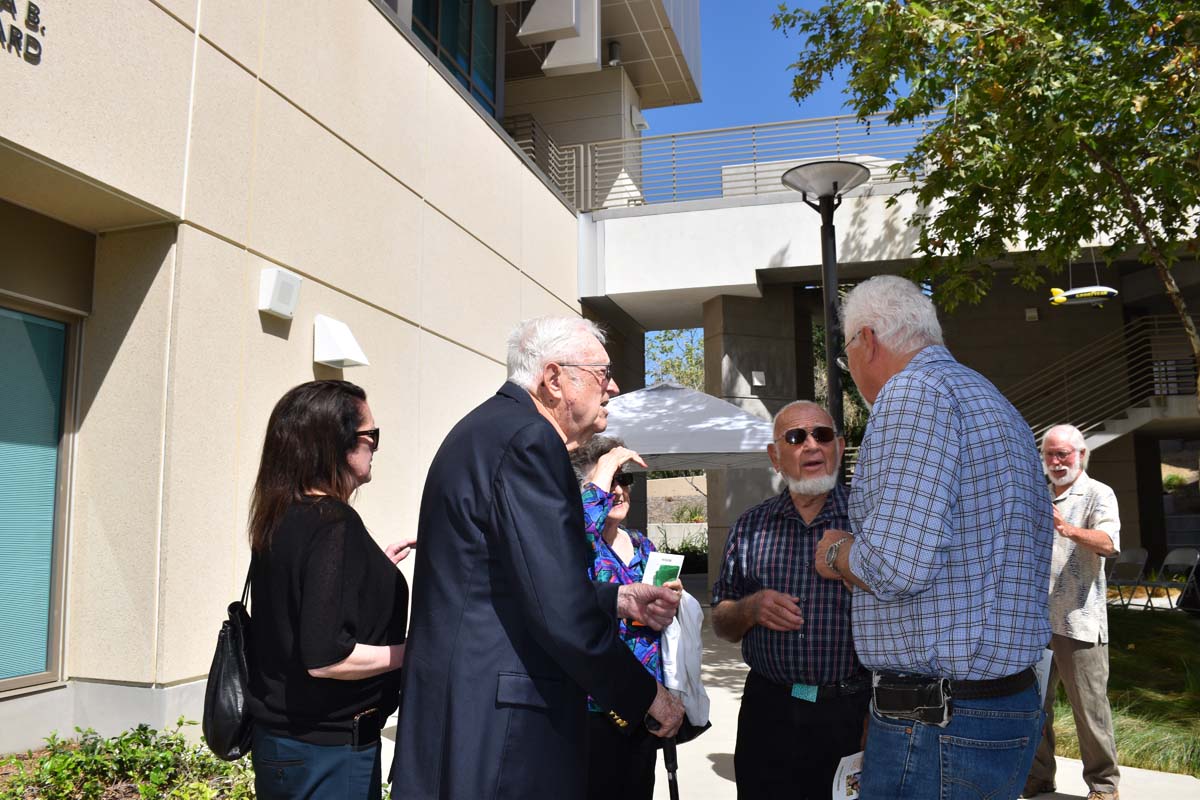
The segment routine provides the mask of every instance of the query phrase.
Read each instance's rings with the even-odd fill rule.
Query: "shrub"
[[[702,530],[684,536],[676,542],[673,543],[665,539],[661,548],[663,552],[676,554],[685,556],[682,571],[686,574],[702,574],[708,572],[708,545],[707,530]]]
[[[91,729],[77,730],[78,740],[63,740],[53,734],[47,738],[45,750],[22,758],[10,757],[4,765],[12,772],[6,785],[0,785],[0,800],[112,800],[164,798],[168,800],[250,800],[254,799],[253,776],[249,759],[231,763],[217,759],[205,746],[190,744],[181,732],[184,726],[197,724],[181,717],[173,730],[159,732],[144,724],[111,738],[102,737]]]
[[[679,523],[688,523],[705,522],[707,510],[706,505],[702,502],[696,501],[682,502],[671,511],[672,522]]]
[[[1187,487],[1188,483],[1186,479],[1181,475],[1177,474],[1169,474],[1162,478],[1162,484],[1164,493],[1173,494],[1177,494],[1183,491]]]

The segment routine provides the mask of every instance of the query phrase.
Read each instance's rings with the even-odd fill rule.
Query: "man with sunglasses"
[[[849,508],[853,537],[843,529],[827,531],[816,553],[820,574],[856,584],[852,615],[855,645],[864,665],[873,671],[873,698],[860,789],[861,800],[903,800],[953,796],[1015,798],[1030,767],[1041,731],[1042,705],[1033,671],[1050,639],[1047,603],[1053,516],[1029,425],[988,380],[957,362],[943,344],[941,330],[931,299],[916,284],[896,276],[875,276],[849,292],[842,309],[848,366],[858,390],[873,408],[859,454]]]
[[[741,514],[727,540],[721,573],[713,589],[713,627],[719,637],[742,644],[742,656],[751,669],[746,680],[738,722],[735,768],[738,797],[743,800],[828,799],[840,758],[860,751],[870,683],[856,656],[851,633],[851,595],[841,580],[824,579],[813,570],[816,547],[826,530],[848,528],[846,489],[837,481],[845,441],[834,428],[830,415],[816,403],[797,401],[784,406],[775,417],[773,443],[767,447],[770,462],[787,485],[782,492]]]

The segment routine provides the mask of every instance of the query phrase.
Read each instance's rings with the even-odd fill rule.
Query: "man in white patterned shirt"
[[[1053,706],[1057,685],[1061,679],[1074,714],[1089,800],[1117,800],[1119,779],[1111,711],[1107,695],[1109,668],[1106,587],[1103,558],[1116,556],[1119,551],[1119,516],[1114,490],[1085,474],[1089,455],[1082,432],[1070,425],[1058,425],[1047,431],[1042,443],[1043,466],[1052,485],[1056,533],[1050,573],[1050,618],[1053,635],[1050,647],[1054,653],[1045,706],[1047,716],[1042,739],[1025,788],[1025,798],[1054,790],[1055,761],[1054,756]]]

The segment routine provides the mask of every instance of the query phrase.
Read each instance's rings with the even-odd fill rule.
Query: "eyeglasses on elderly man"
[[[802,445],[810,435],[816,443],[827,444],[834,442],[837,435],[835,429],[829,426],[815,426],[810,430],[800,427],[789,429],[773,441],[778,442],[783,439],[787,444],[795,446]]]

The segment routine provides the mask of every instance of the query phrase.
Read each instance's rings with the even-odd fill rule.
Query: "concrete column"
[[[1140,546],[1150,548],[1152,544],[1145,541],[1142,528],[1141,508],[1139,499],[1138,446],[1136,435],[1128,434],[1114,440],[1095,450],[1089,457],[1088,475],[1111,487],[1116,495],[1121,521],[1121,547],[1126,548]],[[1160,506],[1158,513],[1160,530],[1162,525],[1161,496],[1161,477],[1158,477],[1153,496]],[[1156,556],[1151,552],[1151,562],[1162,557],[1161,552]],[[1156,454],[1158,443],[1152,442]]]
[[[645,329],[607,298],[588,298],[583,303],[584,317],[595,322],[605,329],[608,335],[606,347],[613,364],[613,376],[623,394],[645,387]],[[630,506],[625,521],[626,527],[646,532],[648,521],[647,488],[645,478],[641,476],[631,488]]]
[[[801,291],[790,285],[764,286],[762,299],[720,295],[704,304],[706,391],[768,421],[784,404],[801,397],[812,398],[812,317]],[[724,547],[731,526],[743,511],[782,489],[782,484],[770,467],[768,457],[764,451],[761,469],[708,470],[709,574],[710,585],[719,573]],[[755,386],[757,376],[762,384]]]

